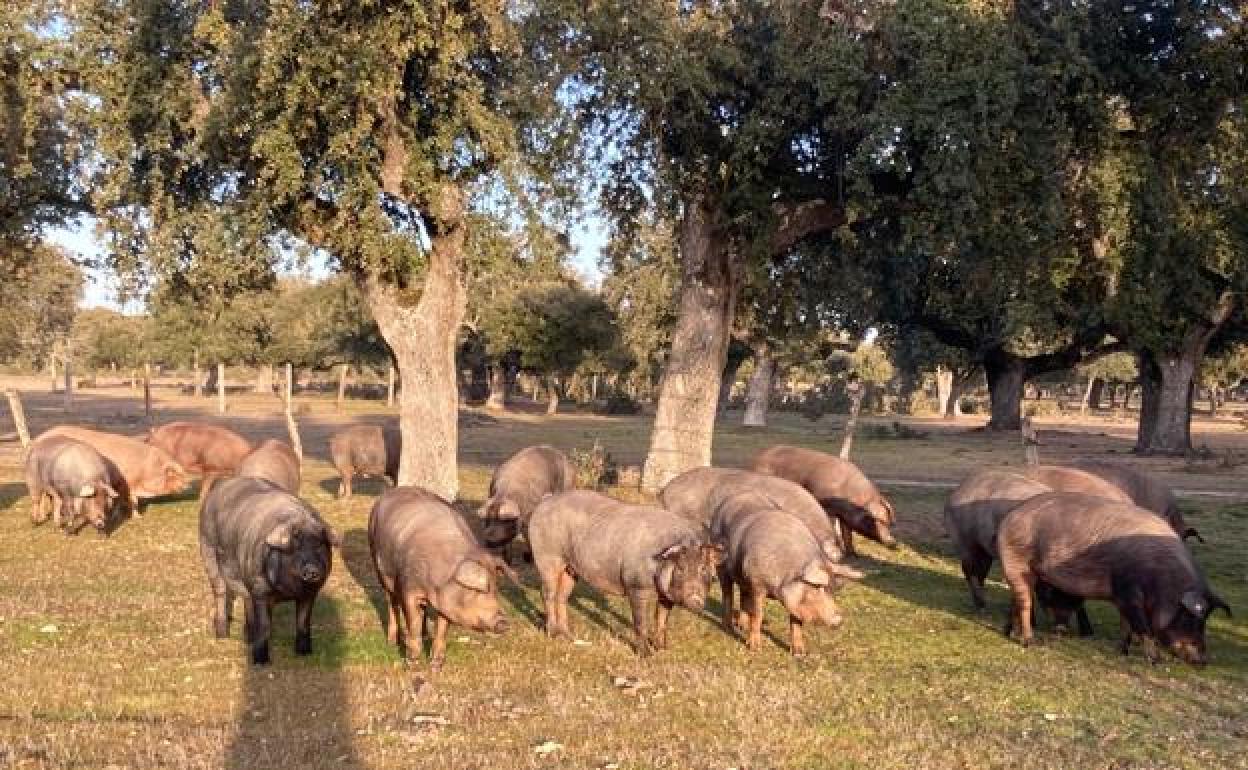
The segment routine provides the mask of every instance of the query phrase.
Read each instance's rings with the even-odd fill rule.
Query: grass
[[[302,492],[345,537],[314,617],[314,655],[294,657],[290,608],[276,613],[273,666],[247,667],[237,626],[230,640],[215,640],[208,632],[209,598],[196,547],[196,504],[191,496],[159,502],[106,540],[87,533],[73,539],[31,524],[19,467],[10,458],[0,470],[0,765],[21,767],[438,768],[727,768],[1244,767],[1248,730],[1248,627],[1240,617],[1214,619],[1209,632],[1213,663],[1204,670],[1116,655],[1117,617],[1106,604],[1092,607],[1097,636],[1089,640],[1043,636],[1040,647],[1024,650],[998,633],[1007,598],[999,582],[992,584],[990,614],[974,614],[939,523],[944,490],[891,486],[906,546],[895,552],[864,543],[866,580],[842,593],[847,623],[838,633],[816,628],[809,636],[812,655],[797,661],[786,652],[784,615],[770,602],[766,627],[772,640],[754,655],[719,630],[712,615],[674,614],[671,650],[643,662],[630,652],[626,603],[577,589],[570,620],[583,645],[548,642],[536,624],[541,602],[531,569],[522,571],[524,585],[505,589],[504,603],[516,622],[508,636],[490,637],[452,628],[446,668],[431,680],[423,663],[408,667],[385,641],[363,527],[377,484],[365,481],[349,503],[331,498],[333,474],[317,447],[336,421],[377,417],[377,409],[357,404],[342,418],[314,411],[305,418],[305,440],[312,451]],[[543,441],[586,449],[597,437],[621,462],[639,463],[649,429],[643,418],[605,419],[574,415],[552,419],[523,416],[469,423],[463,434],[462,495],[467,507],[481,501],[491,466],[519,446]],[[954,478],[976,464],[1019,455],[1018,442],[979,434],[934,431],[930,438],[903,441],[860,439],[854,449],[865,469],[880,478]],[[1183,501],[1208,543],[1192,547],[1215,587],[1237,611],[1248,612],[1248,582],[1243,555],[1248,538],[1248,506],[1190,498]],[[725,426],[717,440],[717,461],[737,465],[759,447],[779,441],[831,446],[836,438],[834,423],[785,419],[764,432]],[[278,421],[240,409],[232,418],[254,435],[282,435]],[[1087,452],[1113,442],[1092,432],[1071,439]],[[643,687],[616,687],[616,677],[636,677]],[[549,741],[561,747],[543,755],[536,750]]]

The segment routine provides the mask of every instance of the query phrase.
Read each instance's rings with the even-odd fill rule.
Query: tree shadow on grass
[[[27,496],[28,492],[26,485],[20,482],[6,482],[0,484],[0,509],[7,511],[15,506],[23,497]]]
[[[383,630],[388,618],[388,610],[386,597],[377,577],[375,567],[373,563],[366,528],[356,527],[342,533],[341,557],[353,579],[364,591],[377,616]]]

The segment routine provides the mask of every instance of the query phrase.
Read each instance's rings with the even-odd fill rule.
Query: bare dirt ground
[[[848,622],[840,631],[812,630],[812,655],[796,661],[784,650],[785,620],[773,602],[766,621],[772,642],[753,655],[715,624],[711,616],[675,615],[671,650],[643,662],[630,652],[626,603],[578,588],[570,621],[583,644],[550,643],[540,631],[540,597],[531,569],[504,596],[517,627],[503,638],[453,630],[446,670],[431,680],[422,661],[407,666],[385,641],[379,591],[368,556],[364,526],[378,483],[362,482],[353,501],[335,501],[336,477],[327,462],[327,437],[339,425],[391,417],[378,401],[352,401],[338,414],[330,397],[300,396],[299,424],[307,452],[303,494],[343,534],[344,544],[314,615],[314,656],[294,657],[290,609],[278,611],[272,667],[246,666],[238,628],[227,641],[208,634],[208,592],[197,553],[194,490],[153,504],[144,519],[124,523],[110,538],[66,537],[46,527],[32,528],[21,472],[22,450],[13,440],[0,443],[0,767],[456,768],[499,767],[638,768],[1248,767],[1248,638],[1247,487],[1236,457],[1248,452],[1248,435],[1237,415],[1196,420],[1194,442],[1211,450],[1207,460],[1131,456],[1134,422],[1105,415],[1078,420],[1038,419],[1045,463],[1091,458],[1144,466],[1181,490],[1186,515],[1209,541],[1191,548],[1237,616],[1210,622],[1211,666],[1199,671],[1171,662],[1158,666],[1114,653],[1118,625],[1112,607],[1093,607],[1094,639],[1043,636],[1043,645],[1025,651],[999,634],[1007,593],[994,582],[990,614],[974,614],[939,520],[947,485],[979,465],[1023,462],[1019,439],[974,431],[981,421],[904,420],[924,438],[886,438],[891,418],[870,418],[853,456],[894,498],[906,546],[896,552],[868,545],[859,564],[869,576],[841,594]],[[597,440],[622,464],[640,464],[649,437],[649,418],[568,414],[550,418],[528,411],[499,416],[468,408],[461,411],[461,497],[465,511],[481,502],[492,466],[521,446],[542,442],[585,451]],[[140,395],[123,385],[82,390],[69,416],[42,379],[10,382],[21,387],[33,434],[67,421],[138,435],[146,429]],[[171,382],[155,389],[157,421],[186,418],[218,420],[250,438],[286,437],[279,399],[267,395],[231,394],[227,414],[217,416],[215,400],[184,397]],[[843,419],[776,415],[767,430],[745,430],[733,411],[716,433],[716,463],[740,466],[760,447],[784,441],[836,452]],[[0,436],[12,430],[8,414],[0,408]]]

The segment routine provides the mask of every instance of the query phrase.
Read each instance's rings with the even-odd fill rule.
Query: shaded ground
[[[942,489],[891,486],[907,546],[896,552],[866,546],[868,579],[842,594],[848,623],[836,634],[817,629],[809,635],[813,655],[797,662],[773,642],[754,655],[711,623],[676,611],[671,650],[643,663],[627,646],[627,606],[577,589],[570,622],[587,645],[550,644],[536,627],[541,601],[531,572],[504,596],[517,628],[502,639],[453,630],[445,671],[422,687],[423,665],[408,669],[385,641],[363,527],[377,484],[365,480],[349,503],[333,500],[334,474],[325,461],[327,435],[344,422],[387,418],[376,402],[352,402],[338,415],[330,399],[304,399],[300,423],[308,456],[303,493],[345,536],[314,618],[314,656],[294,658],[292,612],[278,609],[273,666],[259,670],[246,667],[238,627],[229,641],[208,635],[209,596],[196,549],[194,501],[189,495],[151,505],[149,517],[123,525],[112,538],[64,537],[46,527],[31,529],[16,445],[0,446],[0,767],[566,767],[570,768],[1063,767],[1244,767],[1248,723],[1248,600],[1248,505],[1222,499],[1185,497],[1187,515],[1208,539],[1193,552],[1238,614],[1212,621],[1212,666],[1202,671],[1115,655],[1116,618],[1108,606],[1095,606],[1093,640],[1046,637],[1041,647],[1024,651],[997,633],[1007,595],[993,583],[991,614],[975,616],[941,530]],[[521,446],[539,442],[586,450],[597,438],[621,463],[639,464],[650,432],[647,418],[491,416],[464,411],[460,478],[466,506],[481,500],[491,466]],[[919,440],[858,439],[854,457],[875,478],[952,481],[979,464],[1022,461],[1018,438],[971,432],[969,420],[953,426],[937,421],[907,421],[930,436]],[[1045,461],[1092,457],[1145,464],[1182,489],[1241,494],[1243,471],[1174,459],[1131,459],[1132,423],[1095,418],[1078,426],[1042,421]],[[781,416],[764,432],[724,424],[717,439],[717,463],[739,465],[760,447],[780,441],[833,449],[839,445],[839,420]],[[78,396],[76,420],[136,434],[144,431],[139,400],[127,388],[89,390]],[[235,397],[223,422],[253,438],[285,435],[276,397]],[[1198,423],[1196,441],[1223,453],[1248,449],[1237,419]],[[25,394],[33,432],[65,420],[58,396]],[[160,389],[159,419],[211,415],[216,403],[177,397]],[[783,618],[772,602],[767,623],[774,637],[785,638]],[[635,691],[615,687],[614,677],[638,677],[648,686]],[[546,756],[534,750],[549,740],[562,746]]]

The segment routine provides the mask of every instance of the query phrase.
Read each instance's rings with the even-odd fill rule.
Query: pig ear
[[[1208,597],[1211,610],[1210,612],[1221,608],[1229,618],[1231,615],[1231,609],[1223,599],[1215,594],[1209,593]]]
[[[826,586],[831,582],[831,578],[825,564],[818,561],[811,561],[803,570],[800,576],[801,581],[813,586],[822,587]]]
[[[1182,595],[1180,602],[1187,611],[1196,617],[1203,618],[1212,611],[1212,607],[1202,594],[1195,591],[1188,591]]]
[[[119,497],[119,493],[113,489],[113,487],[109,485],[103,485],[102,489],[105,493],[110,499],[115,499]]]
[[[464,560],[454,572],[454,580],[461,585],[472,590],[484,593],[489,591],[490,585],[490,572],[479,562],[472,560]]]
[[[492,517],[497,505],[496,499],[492,497],[484,502],[477,510],[477,516],[483,519]]]
[[[82,498],[87,498],[94,497],[96,493],[95,487],[91,484],[83,484],[78,491],[78,496]]]
[[[1192,527],[1187,527],[1182,534],[1181,539],[1185,540],[1189,538],[1194,538],[1199,542],[1203,544],[1205,541],[1198,531]]]
[[[687,548],[685,544],[678,543],[669,546],[655,556],[657,560],[668,560],[676,558]]]
[[[676,566],[669,561],[661,565],[656,576],[656,586],[661,597],[669,597],[671,594],[671,589]]]
[[[497,506],[495,513],[496,518],[507,520],[515,520],[521,518],[521,513],[517,504],[511,500],[505,500]]]
[[[1171,601],[1160,606],[1154,610],[1154,633],[1158,632],[1169,627],[1178,613],[1179,603],[1175,603]],[[1179,601],[1186,606],[1185,601],[1187,594],[1185,594],[1183,598]]]
[[[830,562],[824,565],[827,571],[832,575],[841,578],[851,580],[860,580],[865,577],[864,573],[850,566],[835,562]]]
[[[292,535],[292,527],[290,523],[285,523],[280,525],[269,533],[265,540],[266,545],[279,550],[287,550],[290,548]]]
[[[185,472],[181,466],[175,463],[171,463],[165,467],[165,475],[167,479],[176,479],[185,476]]]

